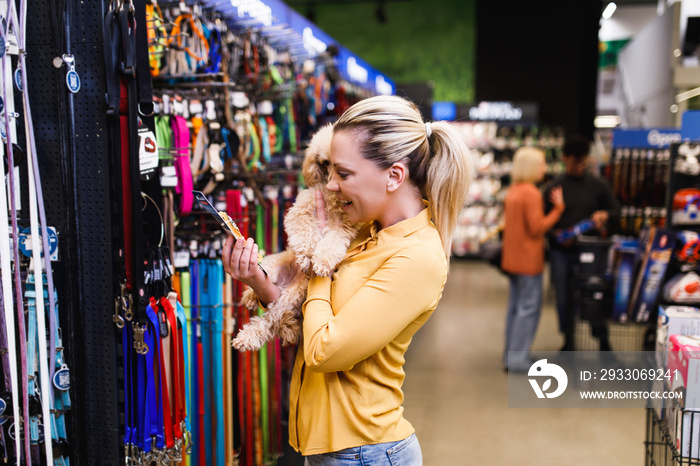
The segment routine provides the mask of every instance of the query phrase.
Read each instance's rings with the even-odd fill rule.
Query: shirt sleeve
[[[333,312],[331,301],[331,279],[326,277],[313,277],[309,284],[307,298],[303,306],[303,348],[306,365],[313,371],[326,372],[349,370],[356,364],[374,354],[387,345],[420,315],[434,308],[439,300],[446,280],[446,266],[442,257],[436,257],[430,248],[415,247],[410,250],[400,251],[385,262],[347,302],[342,308]]]
[[[618,219],[620,212],[620,207],[618,202],[614,195],[613,196],[612,190],[606,180],[600,179],[601,186],[600,201],[599,201],[602,209],[607,211],[609,215],[608,222],[610,225],[611,219]]]
[[[527,203],[523,206],[526,210],[525,217],[525,227],[528,233],[532,236],[542,236],[558,221],[564,209],[559,205],[555,205],[551,211],[546,215],[544,215],[543,201],[541,193],[536,189],[530,196]]]

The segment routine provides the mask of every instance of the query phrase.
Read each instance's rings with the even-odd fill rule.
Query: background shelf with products
[[[513,153],[521,146],[535,146],[544,150],[550,173],[557,173],[562,170],[560,153],[563,142],[563,135],[560,131],[552,132],[547,129],[540,130],[535,125],[525,128],[521,126],[512,127],[501,127],[495,122],[456,122],[452,124],[465,136],[467,142],[471,148],[476,171],[475,179],[472,184],[464,207],[459,216],[452,244],[452,254],[457,257],[476,257],[485,242],[498,237],[499,227],[502,223],[503,215],[503,203],[510,180]]]

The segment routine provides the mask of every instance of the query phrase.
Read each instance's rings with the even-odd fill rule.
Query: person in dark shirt
[[[576,310],[573,284],[575,280],[574,269],[578,262],[578,250],[575,238],[561,243],[557,239],[557,235],[586,219],[592,220],[595,228],[584,234],[591,235],[606,235],[610,219],[617,216],[619,208],[610,188],[605,180],[592,174],[588,169],[590,158],[590,142],[579,135],[571,135],[563,145],[562,156],[566,172],[554,179],[545,190],[544,199],[549,199],[549,191],[557,186],[561,186],[566,207],[558,222],[554,226],[549,235],[549,256],[551,280],[555,291],[557,312],[559,319],[559,328],[564,337],[563,351],[574,350],[573,340],[574,318]],[[605,322],[594,322],[592,326],[592,334],[600,340],[600,350],[605,351],[610,349]],[[546,201],[545,211],[549,212],[553,206]]]

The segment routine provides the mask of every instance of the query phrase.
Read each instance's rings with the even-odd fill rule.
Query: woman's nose
[[[339,187],[338,185],[334,180],[332,176],[327,183],[326,185],[326,189],[333,192],[339,191]]]

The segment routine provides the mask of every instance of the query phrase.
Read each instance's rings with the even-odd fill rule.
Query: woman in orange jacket
[[[506,370],[522,372],[527,371],[532,363],[529,353],[537,328],[541,311],[542,291],[542,280],[544,265],[544,242],[545,234],[559,219],[565,208],[561,187],[554,188],[551,192],[550,199],[554,206],[553,210],[545,216],[543,196],[535,184],[542,181],[547,170],[543,151],[533,147],[524,147],[517,150],[513,159],[513,166],[511,174],[512,182],[505,199],[505,227],[503,235],[502,260],[501,265],[504,271],[509,274],[510,286],[509,300],[506,323],[505,346],[503,361]]]

